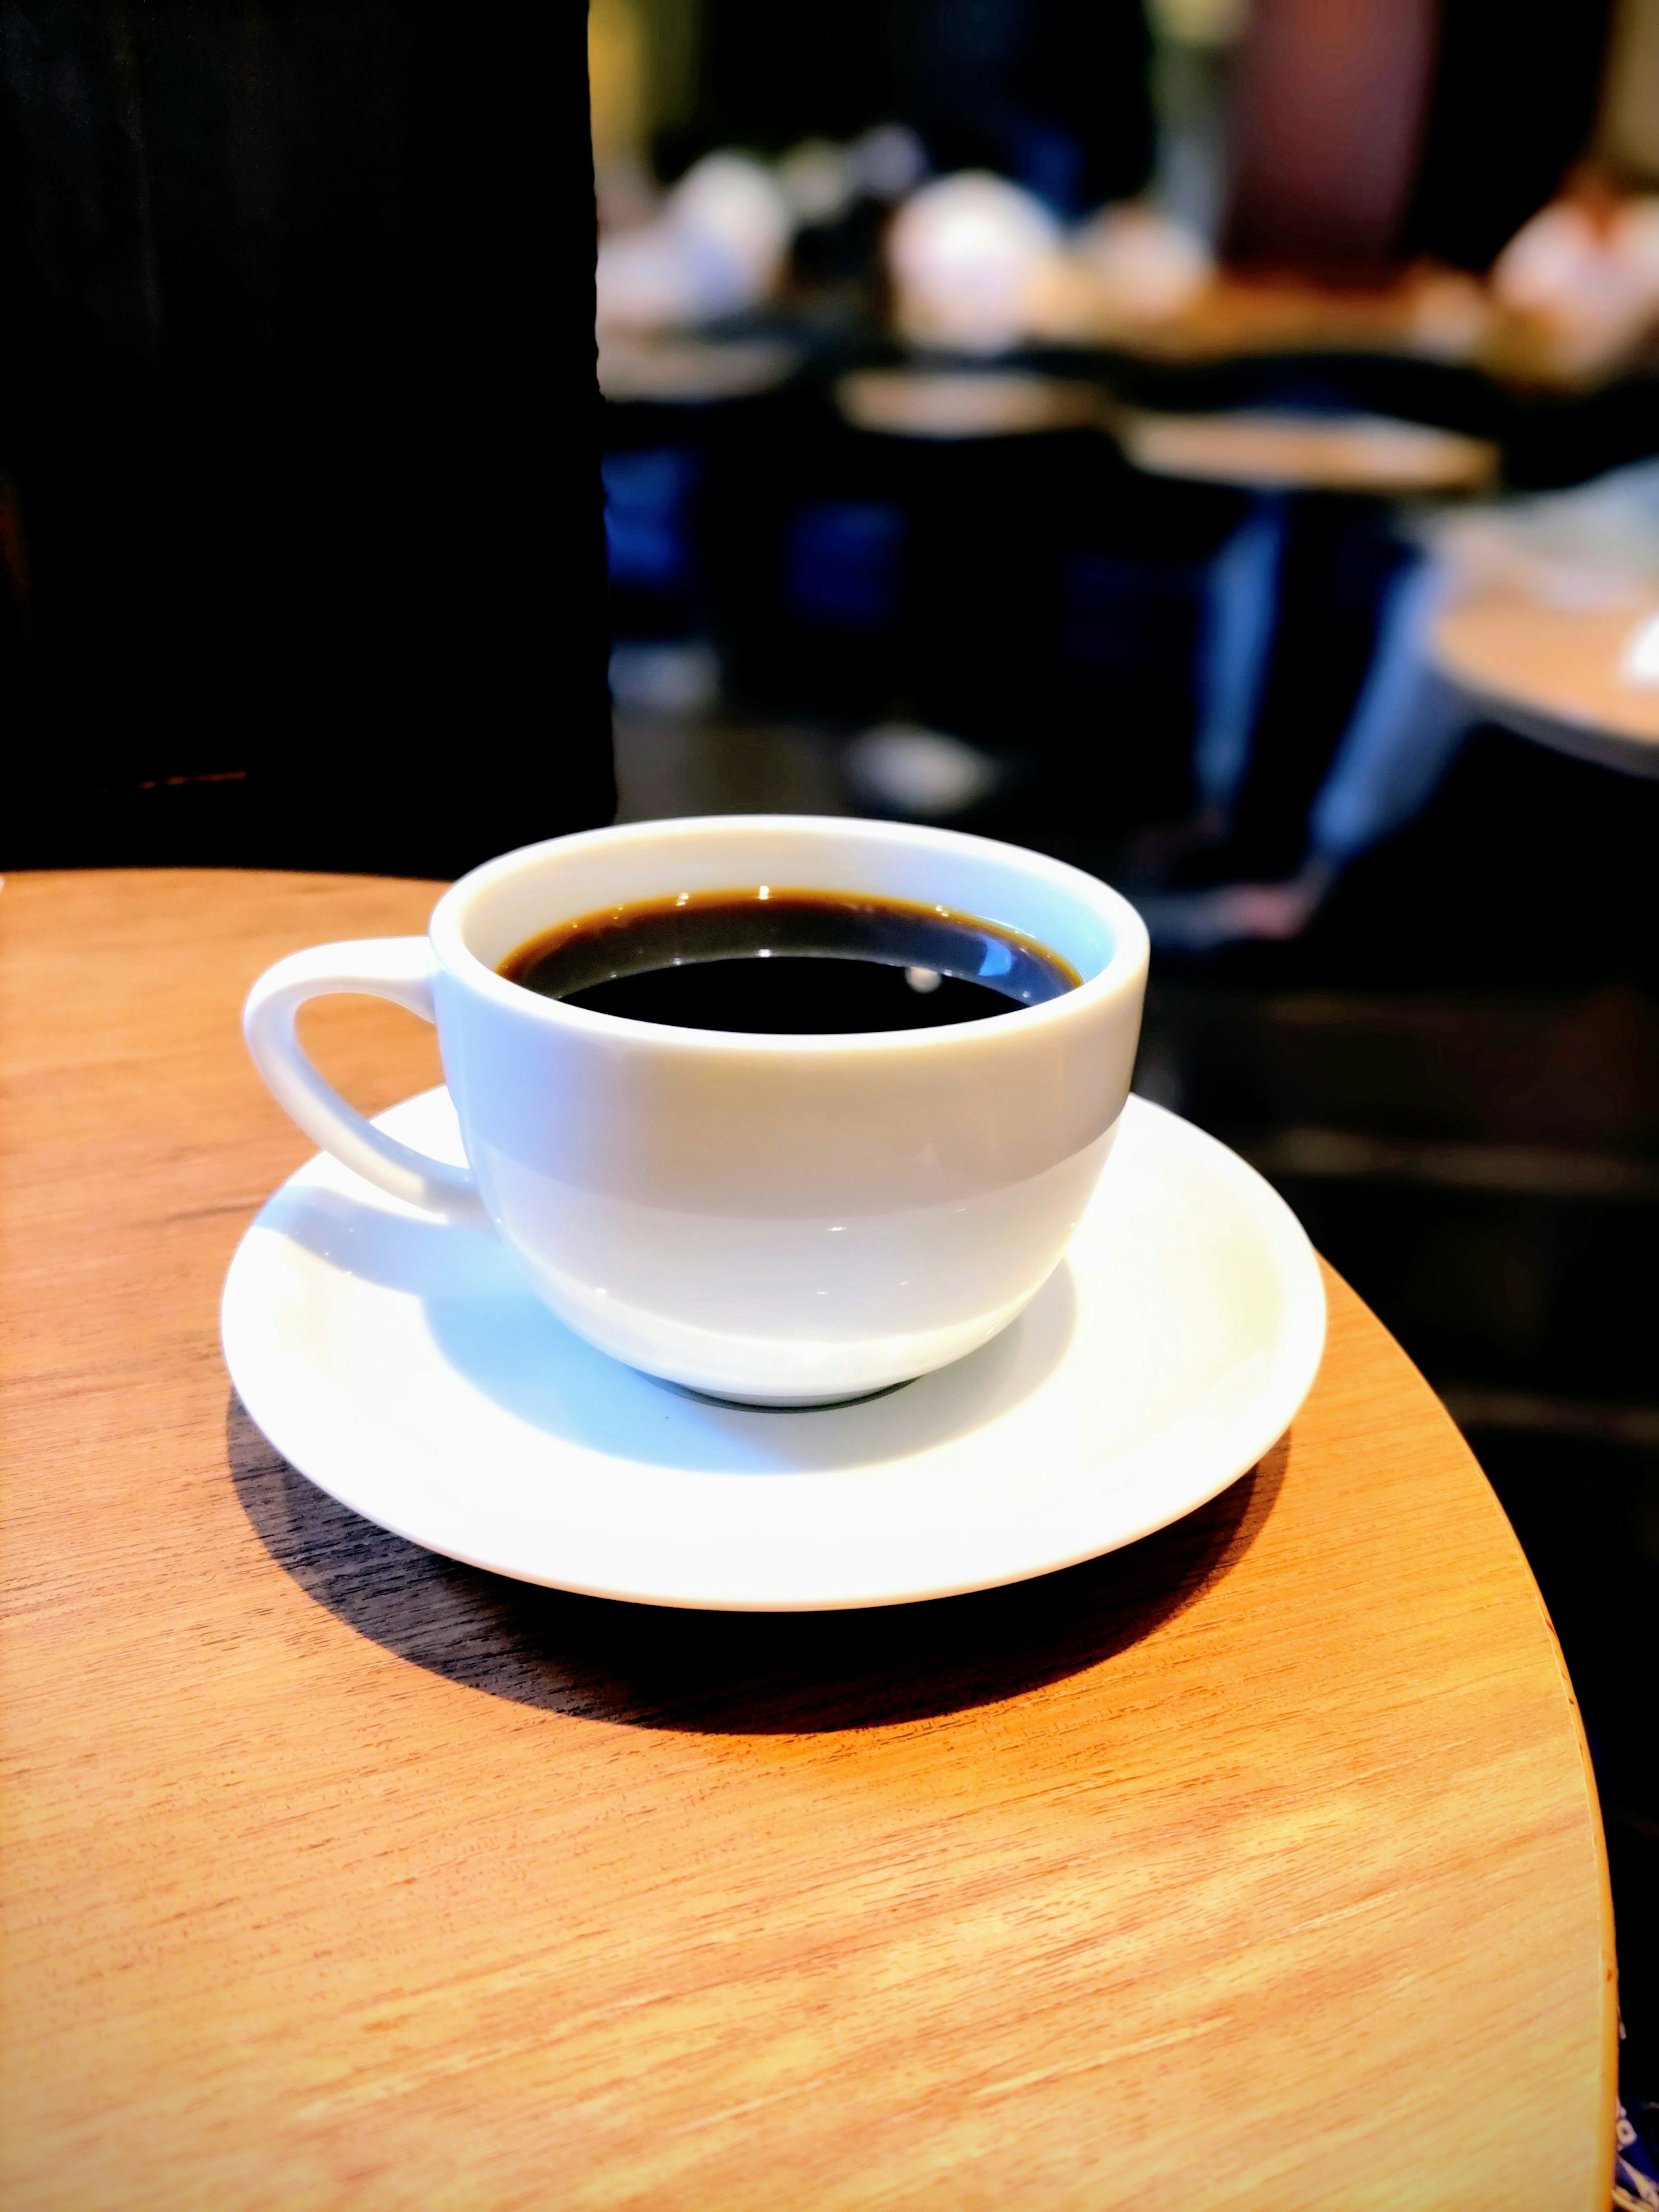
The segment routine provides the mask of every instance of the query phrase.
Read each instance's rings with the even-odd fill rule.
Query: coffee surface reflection
[[[536,992],[586,1009],[633,1020],[748,1034],[852,1034],[944,1026],[1006,1014],[1053,999],[1077,987],[1081,978],[1059,954],[1021,933],[945,908],[857,895],[766,885],[684,893],[623,905],[565,921],[521,945],[500,965],[501,975]]]

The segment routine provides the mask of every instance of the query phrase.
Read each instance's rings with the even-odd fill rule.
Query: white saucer
[[[1325,1299],[1314,1253],[1295,1217],[1256,1173],[1219,1143],[1164,1110],[1132,1097],[1101,1186],[1062,1265],[1015,1324],[966,1360],[878,1397],[836,1407],[777,1413],[710,1403],[644,1377],[586,1346],[539,1304],[502,1245],[386,1198],[325,1156],[312,1160],[270,1200],[241,1243],[225,1283],[222,1328],[229,1374],[252,1418],[291,1464],[350,1509],[425,1547],[512,1577],[599,1595],[675,1606],[750,1610],[841,1608],[921,1600],[1025,1579],[1124,1545],[1195,1509],[1249,1469],[1286,1429],[1312,1382],[1323,1346]],[[459,1133],[445,1091],[407,1100],[379,1120],[408,1144],[460,1161]]]

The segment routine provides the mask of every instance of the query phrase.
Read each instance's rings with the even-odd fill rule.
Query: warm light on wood
[[[1127,459],[1149,473],[1263,489],[1297,489],[1377,494],[1401,497],[1474,491],[1488,484],[1497,471],[1498,450],[1487,441],[1413,422],[1376,416],[1325,416],[1263,410],[1172,415],[1123,409],[1114,424]]]
[[[1632,668],[1632,647],[1647,623],[1659,616],[1659,600],[1635,593],[1614,605],[1553,605],[1535,593],[1511,586],[1494,586],[1455,599],[1440,615],[1433,632],[1434,653],[1442,669],[1495,719],[1559,750],[1645,776],[1659,776],[1659,685],[1639,679],[1641,670]]]
[[[1029,434],[1097,426],[1103,416],[1099,390],[1086,383],[1019,371],[940,371],[910,369],[858,370],[839,380],[835,396],[842,416],[855,428],[867,432],[944,441]]]

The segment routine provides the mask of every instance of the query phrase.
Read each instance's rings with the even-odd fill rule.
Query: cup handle
[[[463,1224],[493,1232],[493,1226],[471,1172],[416,1151],[376,1128],[325,1081],[307,1058],[296,1036],[295,1017],[304,1002],[321,995],[350,994],[385,998],[430,1022],[435,1021],[428,942],[423,936],[354,940],[311,948],[279,961],[256,981],[244,1006],[243,1031],[253,1060],[278,1102],[307,1135],[343,1164],[392,1197]]]

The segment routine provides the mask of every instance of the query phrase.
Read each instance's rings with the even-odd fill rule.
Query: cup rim
[[[840,1052],[923,1054],[959,1048],[966,1040],[990,1042],[990,1036],[1035,1039],[1041,1030],[1081,1019],[1145,980],[1151,948],[1145,922],[1127,897],[1087,872],[1030,848],[963,831],[860,817],[790,813],[675,816],[574,832],[515,848],[475,866],[444,891],[431,915],[428,933],[434,957],[456,979],[504,1010],[591,1042],[672,1053],[759,1054],[768,1057],[818,1057]],[[1113,952],[1098,973],[1053,999],[971,1023],[905,1030],[798,1034],[732,1031],[639,1021],[545,997],[504,977],[470,948],[464,930],[472,903],[503,878],[552,854],[659,836],[667,842],[738,828],[752,833],[806,828],[853,834],[871,843],[899,847],[916,843],[967,854],[989,855],[1076,898],[1111,929]]]

